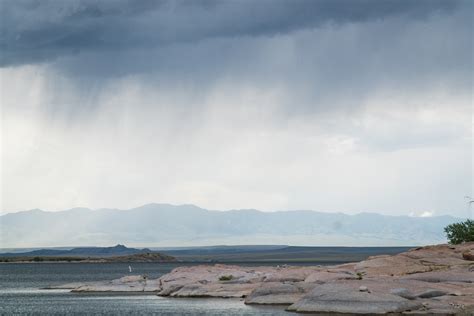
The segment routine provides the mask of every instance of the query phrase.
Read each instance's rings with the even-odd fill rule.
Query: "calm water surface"
[[[289,316],[294,315],[274,307],[248,306],[238,299],[198,299],[164,298],[153,295],[124,295],[71,293],[67,290],[45,290],[41,288],[51,285],[57,285],[65,283],[116,279],[128,274],[128,263],[109,263],[105,264],[87,263],[25,263],[19,264],[8,263],[0,265],[0,315],[67,315],[79,314],[112,315],[147,314],[164,315],[224,315],[228,316],[239,315],[284,315]],[[156,278],[170,271],[177,266],[190,265],[196,265],[179,263],[175,264],[153,263],[133,263],[133,274],[146,274],[152,278]],[[272,263],[275,265],[284,263]]]

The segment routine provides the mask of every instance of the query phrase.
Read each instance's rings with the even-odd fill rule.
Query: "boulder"
[[[474,261],[474,252],[470,250],[469,250],[467,251],[466,251],[462,253],[462,257],[464,260],[473,261]]]
[[[396,288],[390,290],[390,294],[396,295],[406,299],[413,300],[417,298],[417,296],[407,289],[405,288]]]
[[[422,298],[432,298],[447,295],[448,293],[448,292],[440,290],[432,289],[430,289],[417,294],[417,297]]]

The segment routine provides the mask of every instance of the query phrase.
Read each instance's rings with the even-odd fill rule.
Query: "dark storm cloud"
[[[248,89],[269,94],[276,93],[283,120],[286,116],[360,110],[374,94],[388,92],[397,95],[429,94],[444,89],[455,95],[470,92],[472,81],[472,2],[463,1],[377,1],[357,0],[306,1],[302,0],[222,1],[45,1],[6,1],[2,3],[1,54],[0,66],[13,67],[28,64],[44,66],[48,84],[55,87],[53,97],[41,106],[54,116],[60,113],[75,119],[79,111],[89,118],[90,111],[100,107],[100,95],[118,85],[121,79],[132,80],[144,91],[164,91],[173,98],[184,95],[189,99],[174,107],[203,109],[214,91],[225,89],[242,93]],[[135,107],[146,107],[138,102]]]
[[[405,16],[409,19],[419,19],[436,12],[449,12],[461,3],[455,1],[359,0],[322,0],[318,1],[304,0],[291,1],[287,0],[247,1],[153,1],[149,0],[135,1],[126,0],[116,1],[96,1],[88,0],[66,1],[4,0],[1,4],[1,14],[2,20],[0,40],[1,57],[0,66],[27,64],[52,60],[59,57],[87,53],[104,53],[108,54],[130,50],[158,48],[176,43],[201,41],[210,38],[227,38],[247,36],[270,36],[307,28],[312,28],[328,24],[339,24],[381,19],[394,16]]]

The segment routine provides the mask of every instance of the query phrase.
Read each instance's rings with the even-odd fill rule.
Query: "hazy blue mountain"
[[[97,246],[121,243],[133,246],[191,246],[235,244],[263,244],[325,246],[398,246],[427,244],[446,242],[442,227],[461,220],[448,216],[429,217],[425,218],[402,216],[388,216],[372,213],[363,213],[355,215],[306,211],[261,212],[256,210],[210,211],[191,205],[148,204],[140,207],[128,210],[107,209],[93,210],[79,208],[58,212],[49,212],[34,210],[8,214],[0,216],[0,243],[2,248],[11,247],[82,246]]]

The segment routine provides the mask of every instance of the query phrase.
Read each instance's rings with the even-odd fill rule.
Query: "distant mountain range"
[[[99,246],[120,243],[135,246],[162,247],[175,246],[238,245],[248,244],[318,246],[410,246],[447,242],[442,229],[447,225],[461,220],[450,216],[427,217],[389,216],[372,213],[362,213],[355,215],[309,211],[292,211],[264,212],[253,210],[212,211],[189,205],[149,204],[129,210],[107,209],[94,210],[79,208],[58,212],[46,212],[38,209],[0,216],[0,244],[2,248],[31,247]]]
[[[60,249],[41,249],[23,252],[1,253],[0,252],[0,256],[4,257],[15,256],[69,256],[73,257],[77,256],[82,257],[100,257],[125,256],[132,255],[149,253],[153,253],[153,251],[147,248],[142,249],[130,248],[123,245],[117,245],[112,247],[83,247],[64,250]]]
[[[0,253],[0,262],[92,262],[96,263],[113,262],[125,262],[129,263],[134,262],[172,262],[177,261],[175,257],[160,253],[146,248],[142,249],[128,248],[123,245],[117,245],[113,247],[84,247],[68,249],[43,249],[21,252]]]

